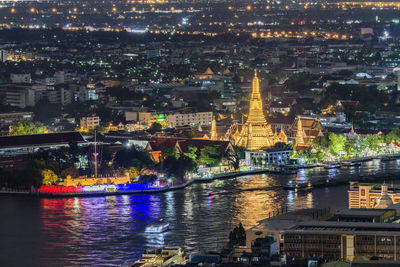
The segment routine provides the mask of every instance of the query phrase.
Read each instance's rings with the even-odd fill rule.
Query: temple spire
[[[304,134],[302,126],[301,119],[302,118],[298,117],[297,127],[296,138],[296,146],[303,145],[304,143]]]
[[[252,82],[252,89],[250,97],[249,109],[249,113],[248,117],[246,121],[242,126],[240,133],[235,140],[235,144],[239,146],[245,147],[249,150],[258,150],[267,147],[272,146],[278,141],[277,133],[272,131],[271,126],[267,122],[264,115],[263,110],[263,106],[262,99],[260,91],[260,81],[257,75],[256,70]]]

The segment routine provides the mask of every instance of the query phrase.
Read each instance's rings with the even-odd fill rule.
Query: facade
[[[309,144],[315,137],[324,135],[325,130],[320,121],[318,118],[297,116],[291,126],[288,132],[288,137],[294,139],[295,139],[299,138],[299,134],[300,134],[302,139],[303,139],[303,143],[305,143]]]
[[[32,121],[33,119],[33,112],[14,112],[10,113],[0,113],[0,127],[10,125],[20,121]]]
[[[80,121],[80,127],[83,129],[87,129],[91,130],[94,129],[100,125],[100,118],[97,116],[93,116],[91,117],[82,117]]]
[[[188,125],[211,125],[213,118],[213,114],[211,111],[209,112],[186,113],[179,113],[169,114],[167,118],[168,120],[168,125],[173,128],[176,127]]]
[[[32,74],[10,74],[10,78],[12,83],[26,83],[30,84],[32,82],[31,75]]]
[[[378,202],[382,196],[387,194],[391,198],[392,204],[396,204],[400,203],[400,185],[393,185],[389,186],[369,183],[362,183],[352,182],[348,191],[349,203],[349,208],[365,208],[369,209],[374,208],[379,204],[384,204]]]
[[[4,105],[8,105],[15,106],[20,108],[24,108],[35,105],[35,92],[36,91],[32,90],[31,86],[21,85],[5,84],[7,85],[1,85],[0,88],[0,102]]]
[[[369,258],[374,257],[381,257],[388,260],[395,261],[400,263],[400,249],[399,245],[400,239],[400,224],[395,223],[399,211],[395,209],[345,209],[335,212],[325,209],[306,209],[289,212],[281,211],[274,212],[270,218],[261,221],[255,226],[246,230],[246,247],[250,249],[252,242],[258,238],[266,236],[270,236],[277,240],[278,246],[277,250],[279,254],[285,255],[289,265],[292,258],[303,259],[313,259],[320,258],[328,261],[341,260],[352,260],[356,257],[364,256]]]
[[[0,62],[4,62],[8,60],[7,59],[8,54],[6,50],[0,50]]]
[[[352,222],[311,221],[300,223],[291,229],[285,230],[282,234],[283,252],[288,257],[314,258],[319,257],[329,260],[335,260],[339,259],[348,260],[353,260],[355,256],[376,257],[381,257],[389,260],[400,261],[400,255],[400,225],[392,223],[374,223]]]
[[[263,105],[259,86],[260,82],[256,72],[252,82],[252,90],[250,98],[250,103],[249,114],[245,124],[241,128],[240,134],[235,137],[235,145],[247,148],[247,149],[252,151],[259,150],[263,148],[273,146],[275,143],[280,141],[277,137],[273,132],[271,126],[267,122],[264,115],[263,109]]]
[[[280,165],[284,163],[288,160],[290,159],[290,155],[294,152],[291,150],[271,151],[265,150],[267,151],[245,151],[245,161],[255,163],[260,166],[259,162],[262,162],[263,167],[264,166],[270,164]]]

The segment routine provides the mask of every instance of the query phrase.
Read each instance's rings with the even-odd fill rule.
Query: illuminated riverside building
[[[400,185],[391,185],[390,187],[385,184],[382,185],[369,183],[362,183],[352,182],[348,191],[349,201],[349,208],[365,208],[369,209],[373,208],[377,208],[378,205],[383,205],[383,200],[385,200],[386,206],[390,206],[400,203]]]
[[[284,133],[282,129],[279,135],[273,133],[271,126],[267,122],[264,115],[261,95],[259,85],[260,82],[256,72],[252,82],[252,90],[250,98],[250,102],[249,115],[245,124],[241,128],[240,134],[234,134],[235,144],[238,146],[244,147],[252,151],[259,150],[266,147],[270,147],[279,142],[287,142],[286,134]]]

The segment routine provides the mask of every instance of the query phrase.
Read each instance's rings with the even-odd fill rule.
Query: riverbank
[[[102,190],[94,191],[96,190],[85,192],[43,192],[36,190],[22,190],[4,189],[0,190],[0,195],[26,196],[37,197],[57,198],[72,197],[93,197],[102,196],[123,195],[146,194],[155,194],[167,192],[169,191],[180,190],[195,183],[208,183],[217,180],[228,179],[241,176],[258,174],[271,172],[267,169],[257,169],[255,170],[246,171],[238,172],[234,172],[223,174],[216,175],[212,177],[206,178],[202,178],[192,179],[183,184],[171,186],[167,186],[159,188],[154,188],[142,190],[127,190],[107,191],[109,188],[115,190],[116,185],[111,185],[99,186]]]

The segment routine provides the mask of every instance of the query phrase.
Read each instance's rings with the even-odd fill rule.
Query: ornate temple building
[[[233,133],[231,131],[231,136],[234,140],[235,145],[245,147],[249,150],[259,150],[263,148],[272,146],[278,142],[287,142],[287,137],[283,130],[278,134],[273,132],[270,125],[266,121],[263,110],[263,105],[259,85],[260,87],[260,82],[256,72],[252,82],[252,90],[250,98],[250,102],[249,113],[247,120],[241,127],[238,125]]]

